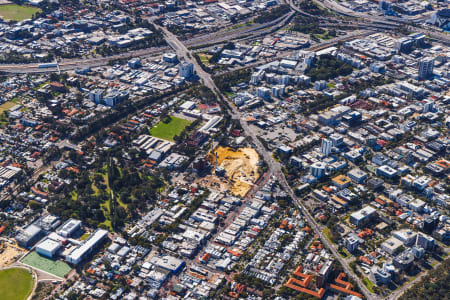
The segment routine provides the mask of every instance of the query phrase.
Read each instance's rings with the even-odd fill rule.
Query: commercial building
[[[185,263],[184,261],[174,257],[170,256],[166,255],[168,256],[153,256],[149,261],[151,264],[155,266],[171,272],[172,274],[176,274],[177,273],[184,267]]]
[[[350,222],[355,225],[359,227],[360,227],[368,223],[376,214],[376,209],[370,206],[367,206],[355,212],[350,215]]]
[[[105,240],[108,234],[108,231],[101,229],[97,229],[84,243],[70,252],[66,257],[67,262],[75,265],[79,263],[89,255],[95,248],[99,246],[102,241]]]

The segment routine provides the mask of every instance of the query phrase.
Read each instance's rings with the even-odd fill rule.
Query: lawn
[[[80,240],[85,240],[91,235],[88,233],[84,233],[80,238]]]
[[[331,242],[331,232],[329,228],[328,227],[324,227],[323,230],[323,232],[329,241]]]
[[[198,55],[202,63],[206,66],[210,65],[209,64],[209,59],[213,56],[205,53],[198,53]]]
[[[17,104],[11,101],[8,102],[6,102],[0,105],[0,114],[3,113],[3,112],[8,110],[16,105]]]
[[[174,136],[179,135],[185,128],[187,126],[191,124],[191,121],[185,119],[174,117],[172,115],[170,122],[166,123],[162,121],[161,121],[155,126],[151,129],[150,130],[150,134],[155,137],[170,141],[173,141]]]
[[[39,255],[37,252],[33,251],[26,255],[21,261],[21,262],[25,264],[46,272],[57,276],[62,278],[71,271],[71,267],[63,261],[55,260],[50,259]]]
[[[41,12],[41,9],[35,7],[12,4],[6,4],[4,5],[0,5],[0,17],[4,19],[4,20],[21,21],[27,19],[31,19],[33,15],[37,13],[37,12]]]
[[[374,292],[373,289],[374,285],[368,278],[364,278],[363,281],[369,291],[372,293]]]
[[[28,270],[19,268],[13,268],[9,269],[5,269],[0,271],[0,291],[1,299],[16,300],[26,300],[32,291],[33,287],[33,280],[32,276]]]
[[[351,255],[345,247],[343,247],[337,252],[344,258],[346,258],[350,256]]]

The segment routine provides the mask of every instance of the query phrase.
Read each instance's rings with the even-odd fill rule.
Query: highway
[[[355,27],[361,29],[380,29],[390,31],[397,29],[401,25],[405,25],[409,30],[423,33],[434,39],[450,45],[450,35],[443,33],[429,30],[410,25],[408,19],[403,19],[396,17],[387,17],[375,16],[352,11],[344,7],[333,0],[313,0],[322,6],[332,9],[342,15],[356,18],[357,20],[350,22],[334,17],[316,16],[310,14],[302,10],[294,4],[293,0],[289,0],[289,4],[291,8],[291,12],[277,19],[267,23],[261,24],[254,23],[248,26],[239,27],[232,29],[224,29],[216,32],[198,35],[189,38],[183,42],[186,47],[195,47],[221,43],[233,40],[252,38],[259,36],[263,36],[279,29],[288,24],[296,13],[301,15],[315,18],[319,20],[324,27],[340,26]],[[39,64],[0,64],[0,72],[11,73],[39,73],[67,71],[74,70],[80,68],[106,66],[110,61],[120,59],[128,59],[134,57],[143,57],[155,55],[163,53],[170,48],[166,46],[162,46],[125,52],[106,57],[91,57],[83,59],[66,59],[59,62],[57,67],[47,68],[39,68]],[[151,22],[155,21],[151,18],[147,19]],[[166,28],[159,25],[158,28]]]
[[[239,120],[242,128],[246,135],[250,137],[257,151],[261,154],[268,165],[271,174],[274,174],[278,176],[280,183],[293,200],[295,205],[303,214],[314,231],[319,237],[322,242],[333,254],[336,259],[340,262],[348,276],[358,283],[365,297],[370,300],[377,298],[370,292],[362,282],[360,278],[356,276],[345,260],[340,256],[335,248],[327,238],[323,234],[321,229],[315,221],[314,219],[304,207],[301,201],[296,196],[292,189],[287,182],[282,170],[281,165],[272,158],[271,152],[267,151],[257,137],[257,133],[250,127],[241,114],[233,104],[230,104],[229,112],[233,119]],[[222,94],[215,84],[210,74],[204,71],[183,43],[173,34],[163,27],[158,26],[164,34],[168,43],[176,52],[178,56],[184,58],[184,60],[192,63],[197,74],[200,77],[204,84],[217,94],[220,98],[227,99],[225,95]]]
[[[427,17],[420,16],[413,18],[403,18],[391,16],[377,16],[353,11],[341,5],[338,1],[330,0],[312,0],[321,6],[331,9],[342,15],[352,17],[363,20],[365,24],[380,24],[391,26],[405,25],[408,30],[422,33],[434,39],[446,44],[450,44],[450,35],[445,33],[422,28],[416,25],[412,27],[412,24],[419,22],[423,22]],[[299,12],[299,9],[293,4],[293,0],[290,0],[291,8]]]
[[[105,66],[111,61],[119,59],[127,59],[135,57],[143,57],[155,55],[163,53],[171,48],[167,46],[135,50],[104,57],[91,57],[83,59],[72,59],[60,60],[57,67],[45,68],[39,68],[39,64],[0,64],[0,72],[11,73],[42,73],[75,70],[79,68],[96,67]],[[226,29],[219,31],[195,36],[190,38],[184,42],[187,47],[195,47],[207,44],[216,44],[238,39],[261,36],[277,30],[286,25],[291,20],[295,13],[293,10],[287,14],[277,19],[267,23],[261,24],[253,24],[249,26],[240,27],[230,30]],[[166,28],[154,25],[158,28]],[[150,17],[148,21],[153,21]]]

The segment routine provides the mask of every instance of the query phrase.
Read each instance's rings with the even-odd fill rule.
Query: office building
[[[430,250],[434,248],[435,244],[434,239],[431,237],[421,233],[418,233],[416,241],[416,246],[420,246],[422,248],[426,250]]]
[[[413,264],[414,260],[414,256],[410,250],[405,250],[405,251],[394,258],[393,263],[395,267],[403,271],[403,270],[407,270],[411,268]]]
[[[383,268],[381,268],[377,266],[373,266],[371,269],[371,271],[375,280],[377,285],[390,283],[389,282],[391,281],[391,277],[392,275]]]
[[[187,78],[187,79],[191,77],[193,74],[193,69],[194,71],[193,64],[188,62],[182,62],[184,63],[180,63],[179,67],[179,71],[180,77]]]
[[[377,168],[376,172],[378,176],[383,176],[387,178],[394,178],[398,174],[397,170],[387,165],[380,166],[382,167]]]
[[[403,245],[402,241],[401,241],[394,237],[391,237],[380,245],[381,249],[385,251],[387,253],[391,255],[392,255],[398,252],[399,250]]]
[[[368,174],[365,172],[357,168],[353,168],[355,169],[350,170],[347,174],[350,179],[359,184],[364,182],[368,178]]]
[[[370,206],[367,206],[355,212],[350,215],[350,222],[355,225],[359,227],[363,226],[369,222],[375,215],[376,213],[376,209]]]
[[[353,253],[358,249],[359,241],[352,237],[348,237],[345,241],[345,246],[350,253]]]
[[[310,167],[310,174],[315,177],[318,178],[320,178],[324,176],[325,175],[326,165],[325,163],[321,162],[315,162],[317,163],[313,163]]]
[[[257,92],[257,96],[263,99],[268,99],[270,98],[270,94],[271,90],[269,88],[263,87],[258,87]]]
[[[400,230],[393,233],[393,236],[399,240],[404,243],[405,246],[412,246],[416,241],[417,233],[410,230]]]

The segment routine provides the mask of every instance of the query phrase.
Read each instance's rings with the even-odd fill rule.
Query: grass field
[[[33,15],[37,13],[37,12],[41,12],[41,9],[35,7],[29,6],[25,6],[13,4],[7,4],[3,5],[0,5],[0,17],[5,20],[20,21],[27,19],[31,19]]]
[[[208,66],[210,64],[209,61],[209,59],[213,56],[205,53],[198,53],[198,55],[202,63],[206,66]]]
[[[11,101],[8,102],[6,102],[0,105],[0,114],[3,113],[3,112],[8,110],[16,105],[17,104]]]
[[[369,291],[373,293],[374,292],[373,289],[374,285],[368,278],[364,278],[363,281]]]
[[[49,259],[45,257],[41,256],[35,251],[31,252],[20,261],[25,264],[33,267],[62,278],[68,273],[73,269],[67,264],[61,261]]]
[[[191,122],[191,121],[185,119],[174,117],[172,115],[170,123],[165,123],[162,121],[160,122],[150,130],[150,134],[155,137],[170,141],[173,141],[174,136],[179,135],[185,128],[187,126],[192,123]]]
[[[33,280],[32,276],[28,270],[19,268],[11,268],[11,269],[0,270],[0,295],[1,299],[16,300],[23,300],[27,299],[33,288]]]

